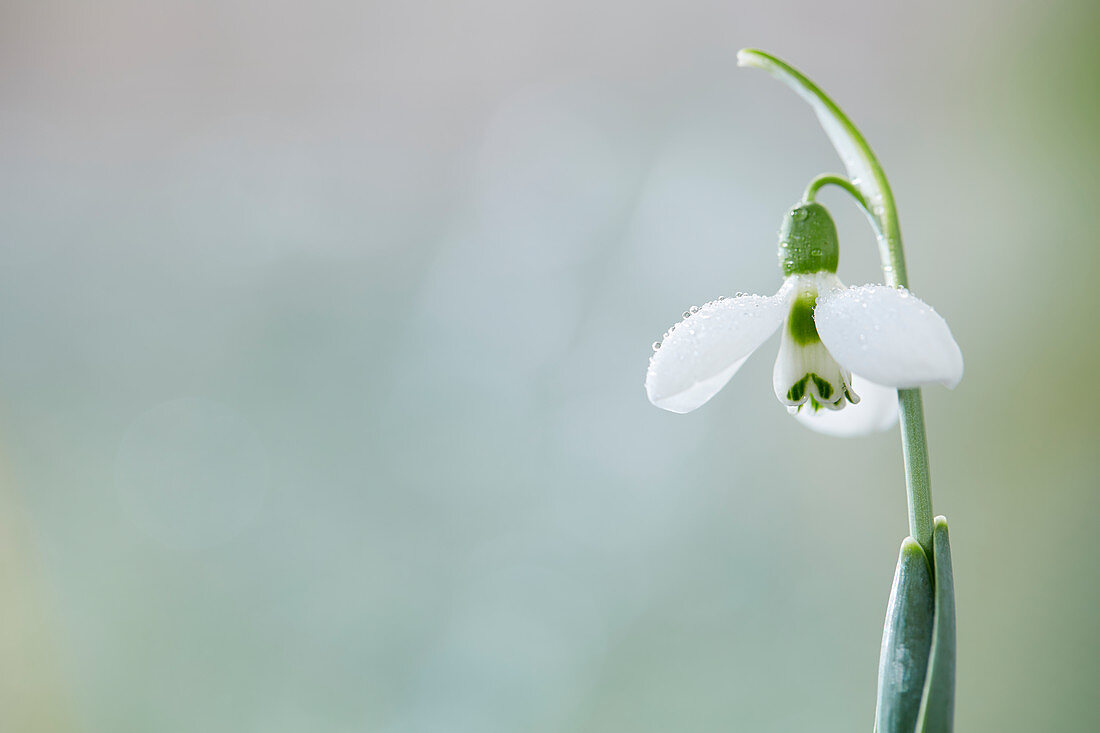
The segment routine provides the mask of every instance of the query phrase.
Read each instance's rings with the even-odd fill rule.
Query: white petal
[[[828,435],[840,437],[853,437],[886,430],[894,425],[898,418],[897,391],[871,382],[858,375],[853,375],[853,391],[861,398],[857,404],[848,404],[841,410],[822,409],[815,413],[806,406],[793,415],[799,422],[816,431]]]
[[[775,332],[786,316],[789,288],[784,288],[774,296],[747,295],[710,302],[672,328],[650,360],[645,384],[648,397],[654,405],[673,412],[685,413],[700,407],[722,388],[749,356],[754,351]]]
[[[876,383],[897,388],[909,388],[937,382],[954,389],[963,375],[963,358],[946,322],[931,307],[905,290],[881,285],[865,285],[826,293],[818,299],[814,317],[819,335],[834,358],[844,367]]]

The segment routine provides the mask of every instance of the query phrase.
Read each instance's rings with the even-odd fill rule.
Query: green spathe
[[[796,274],[811,274],[823,271],[836,273],[838,261],[838,240],[836,226],[825,207],[815,202],[796,204],[785,216],[779,232],[779,260],[784,277]]]

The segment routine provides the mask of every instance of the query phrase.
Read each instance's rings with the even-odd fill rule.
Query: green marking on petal
[[[834,390],[832,386],[829,382],[815,374],[811,374],[810,376],[812,380],[817,387],[820,395],[822,399],[827,400],[832,396]]]
[[[806,395],[806,390],[808,382],[808,376],[804,376],[792,386],[788,393],[788,398],[792,401],[798,402],[803,400]]]
[[[802,346],[819,342],[820,338],[813,319],[813,315],[817,297],[816,292],[801,292],[793,301],[788,319],[788,329],[795,343]]]
[[[807,392],[807,386],[811,380],[817,387],[822,399],[828,400],[834,392],[832,385],[821,377],[813,373],[808,373],[796,382],[787,392],[787,401],[794,403],[801,403],[799,409],[808,404],[814,413],[826,408],[817,399],[814,394]]]
[[[796,382],[789,390],[787,394],[788,401],[795,403],[801,402],[805,396],[807,383],[810,375],[806,375]]]

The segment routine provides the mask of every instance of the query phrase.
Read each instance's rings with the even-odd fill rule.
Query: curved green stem
[[[896,208],[892,193],[884,172],[863,136],[841,109],[805,75],[776,57],[756,49],[742,49],[737,56],[739,65],[760,68],[783,82],[812,106],[824,130],[844,163],[852,184],[862,195],[877,235],[886,284],[897,287],[907,287],[907,277]]]
[[[835,185],[842,188],[855,198],[856,200],[865,211],[870,211],[862,195],[848,179],[834,174],[822,174],[812,180],[806,189],[803,195],[803,200],[808,203],[814,201],[819,190],[826,185]]]
[[[891,189],[880,164],[863,136],[839,107],[806,76],[776,57],[756,49],[743,49],[738,54],[738,65],[762,69],[783,82],[810,104],[845,165],[850,181],[836,176],[822,176],[814,180],[806,190],[806,195],[812,197],[823,186],[829,184],[839,185],[853,195],[866,213],[876,233],[885,282],[892,287],[909,287],[896,207]],[[899,408],[908,503],[910,535],[923,547],[928,556],[932,558],[932,538],[933,520],[927,449],[920,389],[898,389]]]

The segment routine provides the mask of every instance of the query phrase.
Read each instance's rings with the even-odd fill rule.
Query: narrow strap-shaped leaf
[[[953,729],[956,645],[955,608],[952,567],[946,517],[940,516],[934,520],[933,545],[935,584],[935,614],[932,636],[931,654],[924,689],[917,731],[921,733],[950,733]]]
[[[765,52],[755,49],[744,49],[738,52],[738,65],[760,68],[785,84],[811,105],[822,127],[840,156],[852,183],[863,197],[867,213],[878,236],[881,256],[888,285],[907,287],[907,279],[895,204],[889,184],[879,162],[864,137],[836,103],[803,74],[783,61]]]
[[[929,657],[933,624],[933,592],[927,557],[919,543],[908,536],[902,543],[886,615],[880,657],[875,729],[878,733],[914,733],[919,715]]]

